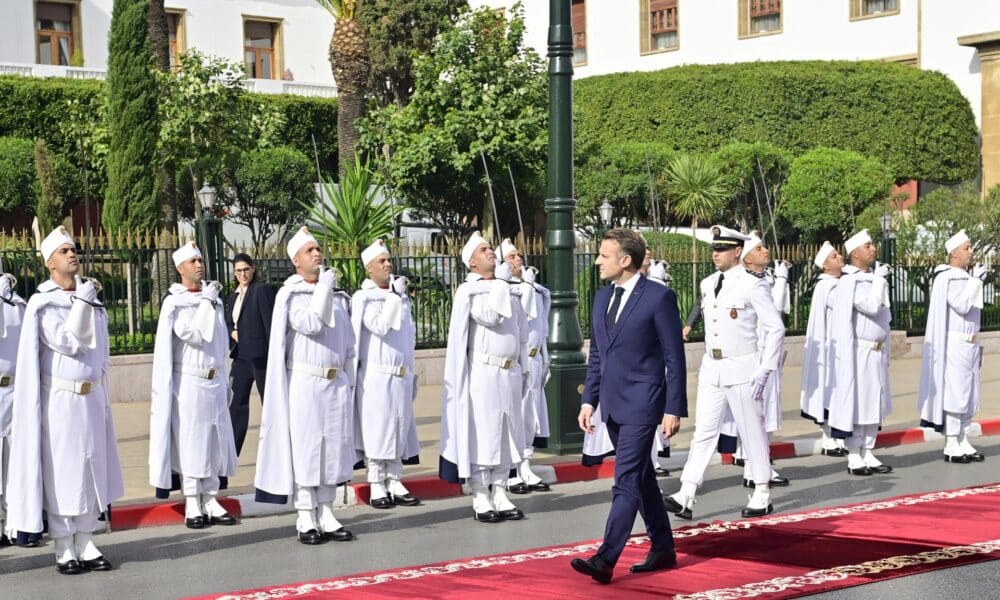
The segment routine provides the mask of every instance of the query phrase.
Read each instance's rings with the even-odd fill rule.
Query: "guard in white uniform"
[[[6,496],[8,467],[10,456],[11,441],[10,437],[16,362],[19,337],[24,316],[26,302],[15,292],[16,280],[13,275],[5,273],[0,262],[0,547],[10,546],[11,542],[6,527]]]
[[[337,521],[333,508],[337,486],[350,480],[355,462],[354,421],[354,393],[356,382],[354,334],[349,313],[350,296],[337,289],[336,272],[322,267],[323,254],[307,228],[302,227],[288,243],[287,251],[296,269],[276,295],[271,332],[255,482],[257,502],[286,504],[291,495],[298,513],[296,528],[299,541],[310,546],[328,541],[349,541],[355,537]]]
[[[844,258],[827,240],[814,257],[814,265],[823,271],[819,276],[812,295],[806,333],[802,370],[800,406],[802,416],[815,422],[822,429],[821,454],[833,457],[844,457],[848,454],[842,439],[832,438],[828,417],[833,362],[829,335],[834,296],[833,292],[841,276],[844,265]]]
[[[58,227],[41,243],[41,251],[51,278],[40,285],[27,304],[19,340],[14,385],[10,472],[8,478],[8,528],[19,533],[41,533],[43,525],[43,509],[47,515],[48,531],[53,540],[57,570],[62,574],[112,570],[112,565],[97,548],[92,538],[102,512],[125,493],[108,395],[109,343],[106,312],[97,297],[99,285],[92,279],[82,279],[75,244],[64,227]]]
[[[985,266],[977,265],[969,272],[974,256],[972,243],[964,229],[947,240],[948,263],[936,267],[924,340],[923,365],[918,400],[922,427],[931,427],[945,435],[944,459],[948,462],[964,464],[986,460],[984,455],[976,450],[968,440],[972,419],[980,406],[980,374],[983,349],[978,339],[983,305],[983,281],[988,273]]]
[[[466,480],[472,490],[474,515],[477,521],[492,523],[523,518],[523,512],[508,499],[506,488],[510,469],[522,461],[523,435],[521,431],[520,407],[527,391],[526,371],[530,360],[527,355],[528,330],[520,297],[520,287],[493,276],[497,269],[510,271],[503,264],[497,268],[496,257],[489,243],[476,231],[463,248],[462,261],[471,270],[465,281],[456,291],[451,314],[445,368],[439,477],[454,484]]]
[[[713,229],[713,262],[719,270],[702,281],[701,292],[706,333],[705,352],[698,379],[698,396],[694,434],[688,459],[682,474],[680,491],[664,499],[667,510],[682,518],[690,519],[696,492],[718,443],[721,425],[727,408],[732,412],[739,437],[743,440],[755,488],[748,504],[741,512],[744,517],[762,516],[773,512],[770,496],[771,469],[767,436],[763,425],[765,388],[768,380],[778,367],[784,336],[784,325],[773,301],[770,285],[763,279],[748,273],[739,262],[744,243],[750,238],[736,231],[716,225]]]
[[[510,283],[520,288],[520,297],[527,327],[527,392],[521,403],[522,461],[517,464],[508,482],[508,491],[517,494],[550,491],[550,486],[531,470],[530,461],[536,447],[545,448],[549,434],[548,415],[544,386],[548,378],[549,363],[547,350],[548,322],[551,299],[549,290],[534,281],[538,270],[524,265],[523,257],[509,239],[504,239],[498,251],[498,258],[509,268],[511,275]]]
[[[851,265],[845,267],[834,293],[830,338],[833,345],[834,365],[834,384],[831,391],[829,418],[832,436],[844,439],[848,452],[848,472],[853,475],[865,476],[890,472],[893,468],[878,460],[873,454],[878,430],[892,409],[889,379],[889,339],[891,316],[887,278],[889,267],[875,263],[876,249],[867,231],[863,230],[847,240],[844,245]]]
[[[154,350],[149,450],[150,484],[155,487],[157,497],[166,498],[170,490],[180,488],[185,498],[185,523],[188,528],[201,529],[211,524],[235,525],[238,521],[226,511],[216,497],[236,470],[236,451],[229,409],[228,373],[226,359],[230,347],[219,283],[203,281],[204,265],[201,252],[193,242],[188,242],[173,253],[173,260],[182,282],[172,285],[161,307]]]
[[[407,290],[407,277],[393,277],[389,250],[380,239],[362,252],[361,257],[369,276],[351,299],[352,323],[356,341],[357,385],[355,394],[356,414],[355,442],[365,461],[370,489],[370,503],[374,508],[387,509],[395,505],[414,506],[421,503],[401,482],[403,464],[416,464],[420,458],[413,407],[417,394],[417,380],[414,368],[416,331]]]

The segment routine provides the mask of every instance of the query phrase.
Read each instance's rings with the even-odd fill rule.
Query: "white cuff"
[[[94,307],[86,302],[79,300],[74,300],[65,325],[66,329],[88,348],[92,349],[96,348]]]
[[[878,276],[872,278],[872,284],[869,293],[869,299],[877,302],[888,308],[890,306],[887,280]]]
[[[194,322],[195,328],[199,331],[204,342],[211,343],[213,338],[216,312],[215,305],[211,302],[204,302],[199,302]]]
[[[333,327],[335,325],[334,321],[333,290],[328,286],[318,283],[312,295],[310,305],[310,311],[317,315],[323,323],[329,327]]]
[[[975,308],[982,309],[984,306],[984,297],[983,290],[984,284],[981,279],[972,276],[967,284],[966,293],[972,300],[972,304]]]
[[[382,311],[382,316],[385,323],[387,323],[390,329],[397,331],[401,328],[402,308],[402,300],[400,296],[391,292],[386,294]]]
[[[494,280],[491,284],[487,302],[489,307],[503,317],[508,318],[512,316],[510,287],[506,282],[499,280]]]
[[[521,284],[521,303],[529,321],[537,318],[536,290],[532,284]]]

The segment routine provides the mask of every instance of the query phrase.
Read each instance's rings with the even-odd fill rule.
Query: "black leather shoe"
[[[734,466],[738,466],[740,467],[745,466],[745,459],[739,458],[734,458],[732,463]]]
[[[759,517],[767,515],[773,512],[773,504],[768,504],[767,508],[756,509],[754,508],[744,507],[741,512],[742,517],[747,518]]]
[[[778,476],[772,478],[769,482],[769,487],[786,487],[790,485],[790,480],[787,478],[782,476]],[[755,488],[755,481],[748,479],[743,479],[743,487],[749,488],[751,489]]]
[[[499,516],[503,520],[519,520],[523,518],[524,514],[521,510],[517,508],[511,509],[498,511]]]
[[[981,462],[985,461],[985,457],[982,453],[976,452],[971,454],[965,455],[968,456],[972,461],[977,462]]]
[[[847,472],[852,475],[861,476],[869,476],[874,474],[874,472],[869,466],[863,466],[865,467],[853,468],[848,467]]]
[[[317,529],[312,529],[305,532],[298,532],[297,537],[300,543],[308,545],[317,545],[322,544],[326,541],[324,535],[320,533]]]
[[[93,571],[109,571],[113,568],[111,563],[103,556],[96,557],[98,558],[87,560],[81,560],[82,566],[87,569]]]
[[[668,477],[670,474],[669,470],[665,468],[660,467],[656,467],[654,470],[655,475],[658,477]]]
[[[83,573],[87,570],[76,560],[70,560],[62,564],[57,562],[56,567],[58,573],[68,575],[73,575]]]
[[[481,513],[474,513],[474,519],[482,523],[497,523],[502,521],[502,519],[497,511],[492,510]]]
[[[874,467],[869,467],[873,474],[885,474],[889,473],[893,471],[893,467],[884,464]]]
[[[635,573],[651,572],[673,568],[677,565],[676,553],[672,551],[650,551],[643,562],[635,564],[630,567],[630,572]]]
[[[613,572],[613,566],[609,564],[597,554],[587,559],[574,558],[571,562],[571,567],[576,571],[582,574],[587,575],[599,583],[604,584],[610,584]]]
[[[392,500],[394,504],[404,506],[417,506],[421,504],[421,501],[416,497],[408,493],[403,495],[393,495]]]
[[[974,460],[968,455],[953,456],[945,455],[944,458],[945,462],[961,464],[968,464]]]
[[[234,517],[227,513],[221,516],[212,516],[208,517],[209,523],[213,525],[220,525],[227,526],[236,525],[239,521]]]
[[[693,517],[691,509],[684,507],[669,495],[664,498],[664,506],[666,510],[680,518],[688,520],[692,520]]]
[[[323,537],[327,540],[342,542],[350,541],[354,539],[353,533],[349,530],[341,526],[340,528],[332,532],[324,532]]]
[[[11,545],[12,545],[10,539],[5,535],[4,534],[0,534],[0,547],[7,547]]]
[[[186,518],[185,523],[186,527],[190,529],[203,529],[207,526],[206,520],[204,516],[198,516],[193,518]]]
[[[393,500],[386,496],[381,498],[373,499],[370,500],[370,504],[373,508],[382,509],[388,509],[393,507]]]
[[[508,491],[514,494],[527,494],[531,491],[528,485],[522,482],[507,487],[507,491]]]
[[[540,482],[528,485],[528,489],[533,492],[547,492],[551,490],[551,488],[549,484],[541,480]]]
[[[845,448],[841,448],[837,448],[829,449],[825,448],[821,449],[821,454],[825,456],[841,458],[848,455],[848,450]]]

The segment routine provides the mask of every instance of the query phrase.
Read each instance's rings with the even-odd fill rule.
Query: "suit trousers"
[[[249,403],[252,384],[256,382],[259,395],[263,400],[267,361],[266,356],[248,360],[237,358],[232,361],[232,387],[233,395],[232,402],[229,408],[232,423],[237,456],[240,454],[244,443],[248,428],[250,408]]]
[[[603,542],[597,553],[603,559],[612,565],[616,564],[631,534],[637,512],[642,517],[651,543],[651,551],[674,551],[674,542],[661,493],[658,487],[651,458],[651,450],[657,425],[626,425],[616,423],[609,417],[606,423],[608,433],[616,451],[612,505],[608,516]]]

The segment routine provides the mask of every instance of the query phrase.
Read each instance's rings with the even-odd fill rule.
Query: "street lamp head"
[[[889,212],[883,212],[881,219],[881,224],[882,232],[887,235],[891,233],[892,229],[892,214]]]
[[[200,205],[204,211],[208,211],[213,208],[216,198],[216,189],[207,183],[197,192]]]
[[[606,227],[610,226],[612,220],[614,208],[608,201],[606,198],[603,203],[599,208],[599,212],[602,223]]]

